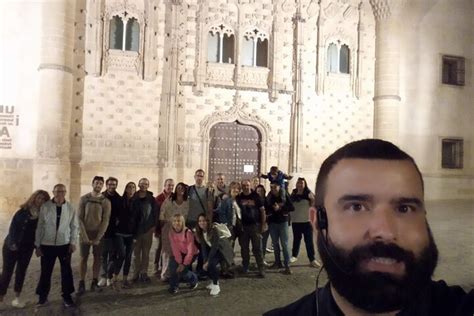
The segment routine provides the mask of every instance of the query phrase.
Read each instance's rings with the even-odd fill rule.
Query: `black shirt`
[[[244,193],[240,193],[236,198],[236,201],[241,211],[241,220],[243,225],[247,225],[258,224],[261,222],[260,208],[264,206],[259,195],[255,192],[251,190],[250,194],[246,195]]]
[[[402,316],[447,316],[451,315],[456,316],[470,316],[474,315],[474,289],[467,293],[460,286],[449,286],[442,280],[440,281],[432,281],[425,290],[421,291],[419,295],[413,299],[412,303],[401,310],[397,315]],[[307,315],[318,315],[316,311],[316,290],[295,302],[286,306],[269,311],[263,314],[266,316]],[[318,295],[319,315],[335,316],[344,315],[337,305],[331,293],[329,283],[325,287],[318,289]]]
[[[62,206],[56,206],[57,217],[56,224],[56,230],[58,231],[60,223],[61,214],[62,212]]]

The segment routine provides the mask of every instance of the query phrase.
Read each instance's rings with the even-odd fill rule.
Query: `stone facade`
[[[472,68],[474,29],[472,0],[451,1],[347,0],[178,1],[148,0],[76,0],[54,1],[42,0],[31,6],[27,0],[1,4],[1,12],[11,12],[6,19],[9,31],[25,40],[14,44],[14,36],[5,39],[19,54],[28,49],[33,57],[24,63],[10,55],[4,56],[21,70],[20,80],[14,81],[2,104],[15,106],[20,110],[21,128],[17,128],[13,146],[0,150],[0,173],[15,183],[27,184],[19,190],[2,185],[0,208],[10,211],[35,188],[50,188],[58,181],[66,183],[73,202],[90,189],[90,180],[96,174],[118,177],[120,190],[128,182],[149,177],[152,191],[159,192],[164,179],[170,177],[191,183],[194,169],[209,167],[210,130],[218,123],[235,121],[255,127],[261,137],[260,172],[275,164],[290,174],[303,175],[313,184],[322,160],[336,148],[350,141],[374,136],[392,140],[414,156],[426,178],[427,198],[474,198],[474,132],[470,126],[474,112],[469,100],[473,100]],[[466,57],[465,86],[453,87],[440,83],[441,56],[445,54]],[[444,136],[464,139],[463,169],[450,170],[441,168],[441,140]],[[233,37],[233,50],[229,59],[222,62],[209,62],[209,31]],[[115,16],[130,33],[135,20],[137,49],[111,49],[114,34],[111,25]],[[265,66],[248,66],[248,39],[267,44]],[[348,48],[347,71],[342,69],[342,59],[337,59],[338,71],[330,71],[330,45],[339,52]],[[34,90],[30,101],[18,96],[30,88]],[[22,32],[27,24],[37,26],[27,35]],[[126,43],[130,34],[126,31],[123,37]],[[28,15],[19,14],[27,7]],[[11,77],[14,69],[5,72]]]

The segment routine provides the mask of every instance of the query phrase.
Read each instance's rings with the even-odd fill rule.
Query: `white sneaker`
[[[210,293],[211,296],[217,296],[220,292],[220,288],[219,284],[215,285],[213,283]]]
[[[19,300],[21,299],[17,298],[14,298],[16,299],[12,300],[11,304],[13,307],[20,308],[24,308],[26,305],[26,303]]]
[[[100,287],[104,287],[107,283],[107,279],[105,278],[100,278],[100,279],[97,285]]]
[[[212,280],[209,284],[209,285],[206,286],[206,289],[211,290],[212,289],[214,284],[213,285],[213,281]]]
[[[290,259],[290,263],[293,263],[297,261],[298,259],[295,257],[291,257]]]
[[[310,266],[316,268],[321,267],[321,263],[319,261],[315,260],[313,260],[312,262],[311,260]]]
[[[106,282],[107,287],[109,287],[113,285],[113,283],[112,279],[107,279]]]

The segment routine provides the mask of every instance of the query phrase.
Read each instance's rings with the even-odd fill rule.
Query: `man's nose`
[[[391,242],[396,241],[397,237],[397,227],[395,215],[393,210],[391,206],[386,205],[378,207],[371,212],[369,222],[369,228],[368,232],[370,239],[380,241],[387,242]]]

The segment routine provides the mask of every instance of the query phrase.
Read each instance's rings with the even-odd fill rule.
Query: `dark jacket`
[[[136,222],[135,224],[136,217],[133,211],[132,206],[132,202],[133,198],[128,200],[124,197],[122,197],[122,206],[118,215],[118,221],[116,229],[116,233],[127,235],[136,235]]]
[[[123,201],[121,196],[116,192],[112,195],[107,191],[103,191],[103,195],[110,200],[111,204],[111,211],[109,220],[109,224],[105,233],[104,234],[103,238],[112,238],[114,237],[116,232],[119,214],[121,213],[121,209],[123,208]]]
[[[270,192],[267,196],[265,203],[265,207],[267,216],[268,223],[280,223],[289,222],[290,218],[290,212],[294,211],[294,207],[290,200],[289,195],[283,200],[280,195],[276,197]],[[277,212],[274,208],[275,203],[279,204],[284,203]]]
[[[157,209],[158,207],[155,199],[152,192],[148,191],[147,192],[146,196],[142,198],[139,197],[139,192],[136,192],[132,199],[132,203],[131,207],[135,218],[135,238],[147,232],[156,225],[156,214],[158,213]]]
[[[10,249],[14,244],[18,247],[21,245],[26,245],[34,247],[35,235],[38,219],[31,219],[31,215],[28,209],[22,208],[16,212],[12,220],[11,224],[9,228],[9,232],[5,239],[5,243]]]
[[[233,259],[234,253],[231,245],[229,239],[225,238],[220,238],[217,229],[214,225],[210,232],[210,239],[211,247],[201,238],[197,241],[202,245],[201,249],[203,253],[203,257],[205,262],[209,262],[213,258],[216,256],[217,252],[221,253],[225,261],[230,265],[233,263]]]
[[[404,307],[397,315],[402,316],[444,316],[448,315],[453,316],[472,316],[474,313],[474,289],[467,293],[460,286],[448,286],[443,280],[438,281],[431,281],[428,286],[415,297],[410,304]],[[316,304],[319,304],[319,315],[343,316],[344,315],[336,303],[331,293],[329,283],[323,288],[319,288],[317,292],[313,292],[286,306],[269,311],[263,314],[266,316],[282,316],[291,315],[318,316]]]

